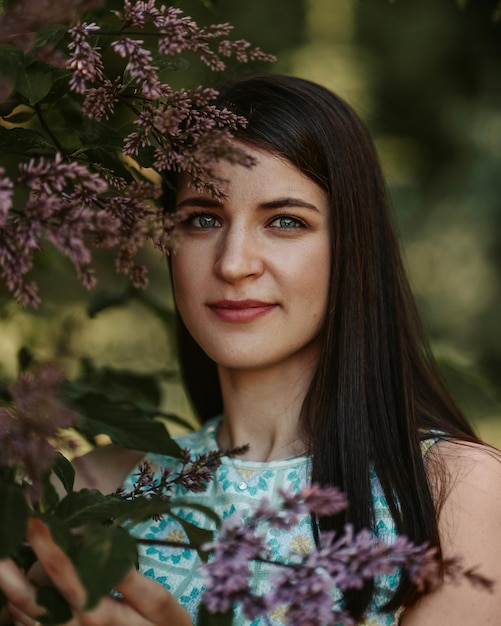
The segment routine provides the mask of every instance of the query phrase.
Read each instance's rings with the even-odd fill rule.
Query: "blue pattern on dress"
[[[174,487],[173,502],[177,497],[211,507],[223,520],[238,512],[244,516],[266,496],[272,503],[279,501],[278,489],[283,488],[295,493],[309,483],[311,472],[310,457],[304,457],[260,463],[225,457],[213,480],[209,483],[207,491],[202,493],[188,493],[179,486]],[[171,591],[191,614],[195,623],[199,603],[205,585],[200,570],[200,560],[195,550],[158,545],[139,546],[141,571],[147,576],[158,581]],[[273,559],[290,561],[302,553],[310,551],[314,546],[310,518],[307,514],[292,530],[269,529],[265,536]],[[399,577],[398,573],[378,577],[375,581],[375,593],[366,617],[360,624],[364,626],[397,626],[396,613],[383,613],[378,609],[386,603],[398,585]],[[373,472],[370,477],[375,509],[376,523],[374,533],[389,544],[396,538],[397,532],[377,476]],[[188,541],[184,531],[175,520],[164,518],[160,522],[149,520],[136,525],[132,530],[135,536],[161,540]],[[190,449],[194,455],[217,449],[216,433],[220,418],[216,418],[206,423],[199,431],[175,438],[181,447]],[[248,620],[237,605],[233,626],[282,626],[286,624],[285,607],[280,607],[271,612],[267,619]],[[269,578],[274,568],[268,564],[252,562],[251,566],[253,589],[258,593],[269,591]],[[205,528],[214,529],[216,525],[201,512],[186,506],[175,511],[179,516]],[[162,467],[172,465],[174,473],[179,462],[171,458],[153,454],[147,454],[155,472],[160,472]],[[124,483],[125,490],[130,490],[135,480],[132,472]]]

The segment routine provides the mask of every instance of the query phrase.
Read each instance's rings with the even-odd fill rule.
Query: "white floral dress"
[[[204,493],[190,493],[180,487],[174,488],[173,497],[192,501],[212,508],[222,520],[238,512],[244,517],[264,496],[273,503],[278,501],[278,489],[283,488],[295,493],[309,483],[311,464],[308,455],[291,459],[273,461],[264,463],[224,457],[214,479]],[[198,608],[204,588],[204,581],[200,569],[201,561],[195,550],[143,544],[140,548],[140,569],[143,574],[164,584],[191,614],[195,623]],[[266,540],[274,560],[288,561],[292,553],[308,553],[314,546],[309,515],[304,517],[301,522],[291,530],[269,529]],[[398,619],[396,613],[384,613],[379,610],[391,596],[398,585],[399,577],[397,573],[376,578],[376,591],[368,612],[361,624],[365,626],[396,626]],[[374,473],[371,478],[376,520],[374,534],[390,544],[398,535],[379,482]],[[136,537],[183,542],[188,539],[178,522],[164,518],[159,521],[148,521],[134,526],[133,533]],[[216,418],[206,423],[199,431],[175,438],[182,448],[189,448],[193,454],[201,454],[217,448],[216,433],[220,418]],[[282,626],[286,623],[286,607],[277,608],[264,619],[248,620],[237,605],[232,626]],[[269,591],[269,578],[275,570],[269,564],[252,562],[251,566],[253,590],[259,594]],[[206,528],[215,528],[214,523],[201,513],[186,507],[175,512],[196,525]],[[155,472],[160,471],[162,467],[174,466],[179,462],[169,457],[149,454],[144,458],[150,461]],[[124,490],[131,490],[134,482],[134,472],[124,482]]]

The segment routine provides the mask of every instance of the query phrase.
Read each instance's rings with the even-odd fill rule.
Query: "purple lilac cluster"
[[[72,39],[69,44],[68,47],[72,54],[67,63],[67,67],[72,73],[70,81],[70,87],[73,91],[82,94],[86,92],[88,84],[103,79],[104,66],[99,47],[91,45],[88,40],[90,36],[100,30],[99,26],[94,23],[78,23],[77,25],[69,29],[68,33]]]
[[[134,112],[136,129],[124,139],[124,154],[136,159],[140,149],[149,146],[154,147],[153,167],[158,171],[188,172],[196,188],[202,188],[218,196],[220,192],[217,179],[209,166],[212,161],[223,158],[249,166],[252,161],[243,151],[231,143],[231,132],[245,124],[245,120],[226,109],[221,110],[210,103],[218,93],[211,89],[202,89],[173,91],[170,86],[161,82],[152,51],[144,46],[144,40],[136,36],[149,24],[157,38],[157,54],[168,57],[187,51],[194,53],[215,72],[225,69],[224,57],[234,56],[241,64],[256,60],[270,62],[275,58],[244,41],[217,40],[228,35],[232,29],[231,24],[217,24],[201,28],[178,8],[158,5],[155,0],[133,2],[125,0],[123,11],[115,14],[122,22],[119,36],[110,47],[126,61],[125,73],[129,79],[127,96],[124,89],[125,78],[112,81],[102,76],[102,60],[97,46],[88,44],[88,39],[97,33],[106,34],[94,24],[79,24],[69,31],[74,40],[70,45],[73,54],[67,65],[73,70],[72,86],[75,91],[87,94],[83,106],[87,115],[99,121],[110,119],[119,100]],[[136,91],[130,96],[130,79],[136,86]]]
[[[274,58],[244,41],[221,40],[213,51],[212,44],[232,31],[230,24],[219,24],[201,28],[178,8],[163,6],[157,8],[155,0],[132,2],[125,0],[123,12],[115,12],[123,24],[120,37],[111,43],[111,48],[127,61],[125,72],[137,87],[134,94],[130,96],[130,80],[127,96],[124,89],[125,79],[111,81],[102,75],[102,60],[97,45],[91,46],[87,40],[98,31],[103,34],[95,24],[79,24],[69,31],[74,40],[70,45],[73,54],[67,65],[73,70],[72,87],[77,92],[87,94],[83,105],[85,113],[99,121],[110,119],[119,101],[134,111],[136,129],[124,139],[124,154],[136,159],[140,149],[149,146],[155,148],[153,167],[158,171],[187,172],[196,188],[202,188],[218,196],[220,192],[217,179],[209,166],[212,161],[223,158],[248,166],[252,162],[243,151],[231,144],[231,132],[245,124],[245,120],[225,109],[221,110],[210,104],[217,94],[213,89],[202,89],[174,91],[159,79],[159,67],[155,64],[152,51],[144,47],[144,40],[132,35],[130,29],[142,29],[149,24],[156,29],[158,55],[169,56],[187,51],[195,54],[214,71],[221,71],[226,67],[222,58],[234,55],[239,62],[246,63],[252,60],[273,62]]]
[[[124,0],[123,10],[114,12],[120,23],[114,31],[108,32],[94,22],[78,22],[68,30],[70,37],[65,65],[70,71],[69,87],[79,102],[83,95],[83,112],[97,123],[109,121],[118,102],[132,111],[135,129],[124,137],[122,150],[132,171],[137,173],[141,149],[148,148],[153,155],[153,168],[159,173],[167,171],[187,172],[195,186],[219,197],[221,181],[214,175],[211,164],[222,158],[248,167],[253,160],[232,141],[232,132],[247,123],[243,118],[211,104],[217,94],[213,89],[175,90],[160,80],[157,58],[191,51],[212,69],[221,70],[225,65],[223,58],[234,56],[240,63],[252,60],[272,61],[273,57],[243,41],[220,40],[232,31],[229,23],[200,27],[178,8],[157,4],[157,0]],[[42,250],[44,240],[50,241],[73,262],[80,280],[88,289],[95,285],[96,277],[91,264],[93,247],[117,247],[116,268],[130,277],[136,287],[147,285],[147,269],[135,262],[136,254],[148,238],[165,253],[174,220],[159,206],[160,189],[158,185],[137,182],[130,185],[101,163],[86,161],[85,149],[69,154],[43,118],[42,106],[36,112],[58,152],[53,161],[47,158],[33,159],[19,166],[19,176],[9,179],[0,167],[0,273],[9,291],[21,305],[35,307],[40,303],[37,285],[25,279],[32,266],[35,253]],[[0,17],[0,40],[10,41],[10,32],[22,33],[24,26],[34,31],[45,24],[75,19],[77,10],[96,7],[98,0],[69,0],[57,4],[22,0]],[[123,76],[107,77],[102,54],[107,47],[126,60]],[[39,49],[51,63],[63,51],[52,49],[52,55]],[[35,42],[32,37],[28,42],[12,39],[12,44],[28,48]],[[24,186],[28,186],[25,206],[19,206],[24,196]],[[54,14],[53,8],[61,4],[61,9]],[[20,16],[18,7],[24,7],[25,13]],[[12,30],[18,16],[19,26]]]
[[[29,494],[35,501],[41,494],[41,479],[44,473],[52,467],[60,439],[60,431],[73,425],[78,415],[61,401],[59,391],[64,376],[58,368],[52,365],[43,365],[31,373],[21,373],[17,381],[9,387],[11,401],[9,405],[0,407],[0,457],[2,466],[20,469],[20,475],[30,483]]]
[[[213,558],[203,566],[206,580],[203,602],[211,613],[225,612],[238,602],[249,619],[264,615],[278,607],[286,607],[286,621],[292,626],[327,626],[335,623],[344,626],[354,626],[355,622],[343,608],[341,601],[333,596],[333,588],[342,592],[361,588],[365,582],[377,575],[390,573],[397,568],[404,567],[419,591],[432,590],[439,582],[440,569],[435,549],[425,545],[417,547],[404,537],[398,537],[394,543],[387,545],[366,529],[356,533],[349,524],[341,535],[331,532],[320,533],[319,545],[308,554],[292,554],[288,562],[272,561],[265,542],[265,527],[289,529],[299,522],[300,516],[307,514],[318,516],[335,515],[348,506],[345,496],[336,488],[313,485],[297,494],[281,493],[282,501],[279,506],[273,506],[265,499],[246,520],[233,516],[224,521],[218,539],[202,548],[213,553]],[[249,564],[252,560],[265,561],[276,567],[276,574],[270,578],[270,591],[263,595],[253,594]]]
[[[104,176],[90,171],[86,165],[65,159],[59,154],[52,160],[42,158],[19,164],[19,176],[14,182],[28,187],[28,196],[22,211],[12,210],[12,182],[5,178],[0,180],[0,271],[6,285],[17,301],[26,306],[35,307],[40,303],[36,283],[25,281],[25,276],[32,267],[34,254],[41,249],[41,239],[48,240],[73,262],[80,280],[86,288],[94,287],[96,280],[92,264],[91,247],[118,247],[117,270],[131,276],[134,284],[142,288],[146,284],[145,268],[134,263],[135,255],[149,235],[161,248],[165,245],[166,220],[159,221],[161,216],[143,199],[160,194],[160,189],[151,184],[135,183],[119,193],[111,188]]]
[[[135,122],[136,130],[127,136],[124,143],[124,153],[132,157],[136,156],[141,147],[154,146],[154,167],[159,171],[171,171],[187,173],[193,186],[200,190],[204,189],[216,197],[220,195],[219,185],[220,181],[211,168],[211,164],[221,158],[247,166],[252,165],[253,160],[245,151],[231,142],[233,131],[245,125],[245,119],[232,113],[226,109],[219,109],[210,103],[217,94],[214,89],[200,87],[190,91],[186,90],[170,92],[160,104],[145,103]]]

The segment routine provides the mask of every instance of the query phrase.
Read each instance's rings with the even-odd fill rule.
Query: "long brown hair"
[[[238,140],[284,157],[328,192],[332,213],[331,225],[332,259],[328,307],[318,368],[304,402],[300,425],[313,458],[312,481],[336,485],[345,491],[351,505],[345,515],[319,521],[319,528],[340,530],[347,521],[358,529],[374,526],[374,508],[370,479],[371,470],[376,472],[398,531],[418,543],[426,541],[440,548],[437,524],[437,503],[433,501],[419,442],[433,430],[455,439],[478,440],[449,395],[431,355],[404,270],[388,206],[387,193],[373,142],[361,121],[343,100],[317,84],[294,77],[271,75],[246,79],[223,88],[216,103],[248,118],[248,127],[235,133]],[[179,337],[181,362],[186,385],[202,420],[223,410],[215,364],[199,349],[180,320]],[[362,617],[373,594],[374,584],[370,584],[344,599],[356,618]],[[404,574],[397,592],[384,609],[391,609],[416,598]]]

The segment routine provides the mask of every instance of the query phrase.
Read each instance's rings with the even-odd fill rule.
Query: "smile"
[[[254,300],[240,300],[238,301],[226,300],[214,302],[208,304],[209,309],[222,320],[227,322],[240,323],[250,322],[267,314],[273,310],[277,305],[273,303]]]

